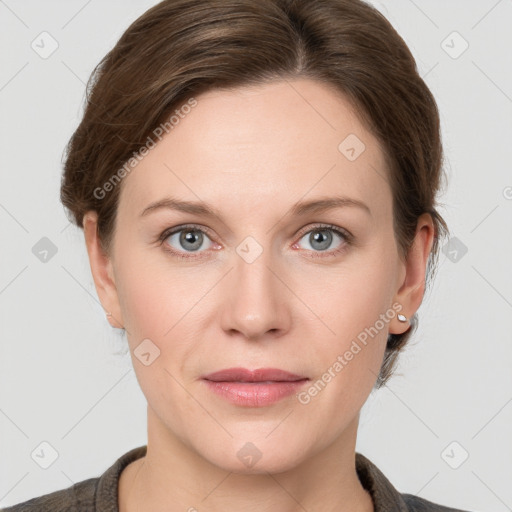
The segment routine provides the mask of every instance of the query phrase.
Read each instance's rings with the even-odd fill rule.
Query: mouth
[[[270,368],[263,368],[252,370],[241,368],[231,368],[218,371],[207,375],[202,378],[210,391],[238,406],[253,407],[261,407],[270,405],[295,393],[308,382],[309,378],[280,369]]]
[[[264,382],[292,382],[306,379],[306,377],[291,373],[284,370],[269,368],[262,368],[253,370],[249,370],[244,368],[231,368],[218,371],[204,376],[203,379],[215,382],[247,382],[251,383]]]

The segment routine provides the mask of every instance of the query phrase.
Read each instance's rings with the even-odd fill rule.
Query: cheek
[[[190,352],[194,349],[192,330],[186,328],[194,312],[187,313],[205,292],[199,284],[194,289],[190,284],[202,282],[176,269],[162,266],[163,257],[153,263],[146,257],[142,258],[133,253],[121,262],[116,274],[119,278],[118,292],[134,369],[139,385],[149,404],[156,410],[173,410],[177,417],[185,417],[194,406],[193,402],[180,384],[183,380],[181,369],[183,361],[188,361]],[[143,357],[146,352],[149,356]]]
[[[152,336],[156,339],[164,339],[172,335],[173,327],[186,314],[192,303],[197,301],[206,291],[206,284],[205,280],[182,268],[166,259],[163,249],[154,248],[149,251],[132,251],[120,260],[116,274],[119,278],[118,295],[126,328],[131,333],[133,340]]]
[[[308,319],[317,316],[324,324],[321,331],[327,338],[347,341],[355,337],[367,327],[374,325],[381,315],[391,308],[391,304],[395,290],[393,290],[395,264],[391,253],[390,257],[385,257],[385,251],[374,250],[363,252],[355,252],[337,266],[311,267],[296,271],[290,285],[297,295],[314,314],[306,315]]]
[[[310,360],[315,362],[315,375],[310,384],[297,398],[305,419],[322,430],[327,438],[334,438],[340,434],[357,414],[370,394],[379,373],[385,350],[390,322],[395,311],[389,308],[389,294],[386,280],[375,281],[369,286],[361,286],[361,281],[353,274],[353,280],[348,278],[338,282],[339,286],[329,292],[328,296],[319,296],[317,305],[322,307],[322,319],[335,333],[326,330],[326,336],[315,336],[314,352],[310,353]],[[383,320],[387,311],[389,319]],[[365,279],[370,279],[371,275],[366,274]]]
[[[163,255],[144,254],[138,255],[134,251],[120,262],[116,275],[119,279],[118,293],[133,364],[140,385],[149,402],[156,400],[176,399],[176,405],[188,403],[188,397],[184,396],[177,400],[182,391],[177,381],[183,382],[183,365],[190,361],[204,333],[198,332],[200,320],[209,301],[204,298],[211,286],[212,280],[192,269],[179,268],[175,263],[169,263]],[[147,352],[146,362],[151,361],[149,365],[145,366],[138,357]]]
[[[324,278],[317,272],[303,279],[299,295],[313,311],[318,312],[319,323],[312,315],[308,315],[308,324],[315,323],[319,330],[316,335],[311,334],[311,339],[315,341],[314,352],[309,355],[319,363],[316,367],[318,371],[317,379],[323,380],[316,386],[327,399],[329,395],[340,403],[364,402],[376,379],[382,363],[390,325],[397,314],[392,307],[393,293],[393,253],[387,258],[384,251],[373,251],[354,259],[336,271],[326,269]],[[315,395],[316,391],[312,388],[311,395]]]

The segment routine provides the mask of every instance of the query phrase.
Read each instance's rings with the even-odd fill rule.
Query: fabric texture
[[[0,510],[0,512],[118,512],[118,484],[121,473],[129,463],[146,455],[147,444],[133,449],[124,454],[99,477],[84,480],[64,489],[58,490]],[[402,494],[398,492],[380,470],[365,456],[356,452],[356,468],[358,476],[363,486],[370,494],[374,503],[374,512],[469,512],[458,509],[448,508],[409,494]]]

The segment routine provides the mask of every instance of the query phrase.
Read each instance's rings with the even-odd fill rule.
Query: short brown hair
[[[105,252],[109,253],[114,232],[120,185],[99,198],[95,191],[104,184],[144,145],[155,128],[163,123],[173,111],[191,97],[213,89],[232,88],[288,78],[309,78],[332,85],[349,100],[363,123],[377,138],[384,149],[393,197],[393,220],[397,246],[404,262],[414,237],[418,218],[424,212],[431,214],[435,229],[434,243],[429,257],[427,277],[431,278],[437,263],[440,236],[448,234],[448,227],[436,208],[436,195],[441,185],[443,157],[438,110],[434,97],[418,73],[415,61],[404,41],[380,12],[361,0],[164,0],[151,8],[129,26],[115,46],[94,69],[87,85],[85,111],[81,122],[67,145],[61,189],[61,202],[70,211],[77,226],[83,227],[83,215],[90,210],[98,212],[98,234]],[[375,386],[380,388],[391,375],[399,353],[417,326],[417,318],[414,314],[409,331],[399,335],[389,334],[383,364]]]

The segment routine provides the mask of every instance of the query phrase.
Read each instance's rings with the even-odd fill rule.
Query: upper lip
[[[307,379],[306,377],[291,373],[284,370],[272,368],[261,368],[252,370],[238,367],[240,368],[233,368],[225,369],[205,375],[203,379],[215,382],[256,382],[271,381],[292,382]]]

